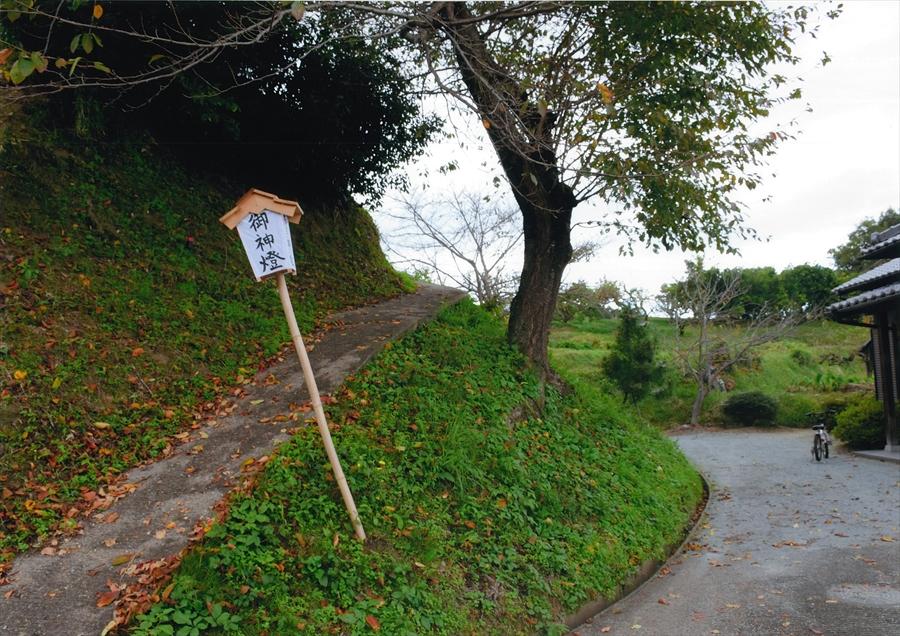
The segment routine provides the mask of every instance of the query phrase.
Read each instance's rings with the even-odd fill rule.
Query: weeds
[[[300,431],[268,462],[255,491],[233,502],[228,519],[211,530],[175,575],[173,594],[140,619],[139,629],[174,624],[174,611],[209,621],[207,603],[229,600],[228,611],[239,617],[242,633],[365,634],[377,629],[389,634],[562,633],[561,618],[589,598],[610,593],[645,558],[663,556],[667,545],[678,539],[700,495],[700,480],[670,441],[618,414],[619,400],[576,381],[575,394],[564,397],[551,392],[543,416],[511,422],[508,416],[517,405],[536,399],[537,380],[524,370],[523,359],[506,345],[503,324],[468,302],[442,312],[440,318],[393,345],[347,383],[328,416],[370,540],[363,546],[354,540],[314,426]]]

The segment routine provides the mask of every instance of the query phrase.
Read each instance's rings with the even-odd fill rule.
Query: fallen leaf
[[[880,540],[884,542],[893,542],[895,541],[894,537],[888,535],[880,536]]]
[[[825,633],[823,631],[810,627],[809,630],[811,633],[817,636],[821,636]]]
[[[18,381],[22,381],[23,380],[27,377],[28,373],[27,371],[19,370],[15,370],[13,374],[14,379]]]
[[[132,560],[135,555],[132,553],[126,553],[116,557],[111,560],[111,564],[114,566],[118,566],[127,563]]]
[[[605,626],[600,629],[601,634],[602,633],[609,633],[611,630],[611,626]]]
[[[157,531],[154,534],[155,538],[159,540],[164,539],[166,535],[166,529],[162,529]]]
[[[631,627],[632,630],[637,630],[641,629],[641,625],[639,624],[635,624],[631,625]]]
[[[40,551],[40,555],[51,556],[58,554],[56,548],[50,547],[45,547]]]
[[[141,347],[137,347],[132,350],[131,354],[133,357],[137,357],[141,356],[144,352],[145,350]]]
[[[366,622],[373,631],[380,631],[380,623],[375,617],[371,615],[367,615],[365,619]]]
[[[111,547],[116,544],[117,540],[116,538],[111,538],[104,540],[104,545],[107,547]]]
[[[106,422],[99,421],[93,423],[93,426],[98,429],[104,430],[110,428],[110,424]]]
[[[250,403],[252,405],[258,405],[264,402],[264,400],[262,399],[258,399],[254,400],[251,400]]]
[[[659,598],[657,602],[662,605],[669,605],[669,601],[664,598]]]
[[[169,597],[175,586],[175,582],[171,582],[161,593],[161,599],[166,602],[169,598]]]
[[[108,524],[114,523],[118,520],[119,516],[118,512],[113,511],[109,513],[102,518],[102,522]]]
[[[109,591],[111,592],[106,592],[99,595],[96,603],[96,607],[101,608],[109,605],[117,599],[119,595],[119,591]]]

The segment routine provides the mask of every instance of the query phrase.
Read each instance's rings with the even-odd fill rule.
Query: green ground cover
[[[310,425],[281,446],[260,475],[255,490],[232,498],[227,519],[216,525],[186,557],[158,603],[133,623],[133,634],[211,633],[234,634],[419,634],[514,634],[562,632],[561,619],[589,598],[608,594],[645,559],[664,556],[666,547],[679,540],[701,496],[701,480],[672,443],[653,428],[638,425],[613,397],[572,374],[573,393],[562,396],[550,390],[542,414],[533,408],[539,384],[506,342],[503,324],[468,301],[443,311],[438,319],[393,344],[347,383],[329,410],[334,436],[369,537],[365,546],[355,542],[315,428]]]
[[[818,411],[831,402],[845,400],[852,394],[866,391],[871,382],[866,376],[864,360],[856,353],[869,337],[864,329],[823,320],[804,323],[786,338],[761,347],[750,364],[736,369],[728,375],[729,392],[713,392],[706,400],[702,417],[703,423],[716,424],[722,422],[720,408],[730,392],[759,391],[776,399],[779,408],[775,424],[786,426],[805,426],[808,422],[807,414]],[[553,362],[583,380],[609,386],[602,374],[600,365],[614,339],[617,323],[615,319],[576,319],[569,323],[556,325],[551,334],[551,354]],[[673,351],[675,340],[674,326],[664,319],[651,317],[650,328],[658,343],[658,358],[667,365],[666,381],[650,396],[638,403],[637,410],[641,418],[665,428],[688,421],[696,388],[678,372]],[[690,339],[691,327],[687,327],[686,340]]]
[[[0,144],[0,520],[0,563],[59,527],[73,528],[77,506],[124,470],[165,451],[169,437],[193,423],[195,413],[238,391],[289,339],[274,285],[254,283],[237,236],[216,220],[250,184],[224,184],[187,170],[148,138],[110,134],[102,140],[84,140],[53,128],[45,113],[35,112],[15,120],[29,124]],[[394,295],[407,288],[380,252],[375,226],[363,209],[348,207],[309,210],[293,234],[300,275],[288,278],[300,327],[307,332],[326,311]]]

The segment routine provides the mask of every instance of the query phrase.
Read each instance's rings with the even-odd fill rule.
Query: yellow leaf
[[[111,561],[112,566],[117,566],[122,565],[132,560],[135,554],[127,553],[116,557]]]
[[[601,98],[605,104],[610,104],[613,100],[613,94],[612,90],[603,83],[598,83],[597,88],[600,94]]]
[[[102,16],[104,12],[103,7],[99,4],[95,4],[93,8],[93,15],[94,19],[100,19]]]
[[[62,382],[61,378],[57,377],[53,381],[51,385],[52,389],[57,389],[61,386]]]
[[[895,540],[892,536],[886,535],[880,537],[880,540],[884,542],[894,542]]]
[[[14,377],[17,381],[21,381],[25,379],[27,377],[28,373],[27,371],[20,370],[16,370],[13,375]]]
[[[106,422],[99,421],[93,423],[93,426],[98,429],[108,429],[110,428],[110,424]]]

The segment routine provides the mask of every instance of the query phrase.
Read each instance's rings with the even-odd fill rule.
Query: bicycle
[[[828,459],[830,454],[830,449],[832,442],[824,424],[820,423],[813,426],[814,434],[812,453],[816,461],[821,461],[823,457]]]

